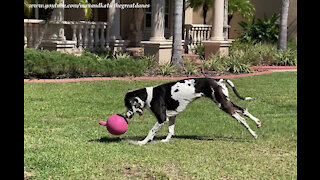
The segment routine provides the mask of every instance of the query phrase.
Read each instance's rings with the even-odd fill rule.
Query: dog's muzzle
[[[126,112],[126,118],[131,119],[132,118],[134,114],[132,110],[131,112],[130,110]]]
[[[143,110],[141,109],[136,109],[134,113],[132,110],[127,111],[126,113],[126,117],[129,119],[130,119],[135,115],[133,114],[138,113],[140,117],[141,116],[143,115]]]
[[[141,109],[137,109],[136,111],[139,115],[140,116],[144,115],[143,114],[143,110]]]

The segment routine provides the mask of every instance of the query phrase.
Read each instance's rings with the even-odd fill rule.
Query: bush
[[[277,59],[276,60],[275,65],[282,66],[293,66],[297,65],[297,53],[296,51],[291,49],[289,49],[282,51],[278,51],[275,55]]]
[[[165,76],[168,75],[169,75],[177,71],[178,70],[176,66],[175,66],[170,63],[165,63],[167,64],[159,65],[158,68],[160,69],[161,75]]]
[[[72,54],[61,53],[57,51],[38,50],[30,49],[24,49],[24,78],[72,78],[83,77],[106,76],[141,76],[145,71],[151,64],[152,58],[145,57],[138,59],[133,59],[129,56],[123,55],[119,55],[114,58],[110,58],[110,56],[101,57],[95,54],[86,51],[85,50],[81,56],[76,56]]]
[[[272,66],[270,65],[285,66],[292,66],[297,65],[297,50],[292,49],[288,49],[283,51],[278,51],[275,44],[258,42],[260,43],[245,42],[245,43],[239,40],[235,40],[230,49],[228,57],[218,56],[212,56],[211,59],[202,62],[202,65],[205,69],[213,71],[227,71],[233,73],[247,73],[252,72],[250,66],[259,65],[265,65]]]
[[[277,22],[280,16],[279,15],[274,13],[269,19],[265,16],[263,22],[261,19],[257,18],[257,22],[256,24],[254,20],[249,24],[245,23],[247,22],[242,21],[238,23],[243,29],[242,33],[241,34],[242,40],[245,42],[267,42],[276,43],[278,39],[279,28],[279,24]]]
[[[245,55],[239,55],[244,59],[241,61],[251,66],[256,65],[274,65],[283,66],[288,65],[292,66],[293,65],[297,65],[297,52],[296,48],[293,47],[283,51],[278,51],[276,45],[271,43],[265,43],[261,42],[257,43],[247,42],[242,42],[239,40],[235,40],[230,49],[230,56],[241,53],[242,50],[244,54]]]
[[[203,60],[205,59],[205,52],[204,45],[200,44],[196,46],[194,50],[194,53],[200,56],[198,57]]]
[[[198,72],[198,68],[194,61],[186,59],[184,59],[183,62],[185,69],[186,74],[191,75],[196,75]]]
[[[218,56],[211,56],[213,57],[209,60],[202,63],[203,67],[208,70],[219,71],[225,71],[233,73],[248,73],[252,72],[252,70],[246,60],[244,52],[240,50],[241,51],[237,51],[237,53],[233,54],[228,57]]]

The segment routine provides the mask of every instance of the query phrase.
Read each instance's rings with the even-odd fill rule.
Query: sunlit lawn
[[[230,91],[232,101],[243,107],[247,107],[251,113],[262,121],[262,127],[258,130],[253,121],[246,119],[250,126],[259,136],[257,140],[253,139],[243,126],[223,112],[207,98],[200,99],[189,105],[187,109],[177,117],[174,138],[168,143],[161,143],[160,139],[165,137],[168,131],[167,126],[163,126],[157,135],[155,141],[144,146],[133,145],[130,141],[143,139],[155,123],[155,119],[147,110],[142,117],[135,117],[129,121],[129,130],[119,138],[108,134],[105,128],[98,124],[98,120],[104,120],[113,113],[125,113],[123,102],[124,94],[129,90],[160,84],[165,81],[107,81],[93,82],[24,84],[24,170],[25,178],[32,179],[297,179],[297,72],[282,72],[250,77],[232,79],[238,90],[242,96],[250,96],[254,100],[246,101],[241,101]]]

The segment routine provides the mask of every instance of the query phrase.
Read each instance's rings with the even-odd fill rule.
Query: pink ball
[[[127,131],[128,125],[126,120],[121,116],[116,114],[112,114],[108,119],[105,125],[106,125],[107,129],[111,134],[115,135],[119,135],[123,134]]]

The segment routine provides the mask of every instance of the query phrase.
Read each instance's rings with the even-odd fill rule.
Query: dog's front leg
[[[140,141],[138,141],[138,142],[139,145],[143,145],[152,140],[153,140],[154,137],[156,133],[161,127],[164,123],[160,124],[157,122],[156,122],[154,126],[149,132],[147,136],[144,140]]]

